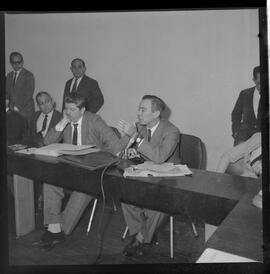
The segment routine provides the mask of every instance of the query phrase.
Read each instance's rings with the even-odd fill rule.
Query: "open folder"
[[[185,165],[175,165],[172,163],[170,163],[156,164],[150,161],[147,161],[142,164],[137,165],[133,165],[125,169],[123,176],[125,177],[129,176],[142,177],[154,176],[155,177],[162,177],[181,176],[192,175],[192,173],[189,168]]]
[[[43,147],[37,148],[30,148],[16,151],[16,153],[31,154],[45,155],[48,156],[57,157],[61,155],[83,155],[99,151],[100,149],[94,147],[94,145],[77,145],[69,144],[63,143],[65,144],[59,143],[55,143]]]

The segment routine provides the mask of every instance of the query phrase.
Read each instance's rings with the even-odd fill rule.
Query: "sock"
[[[136,236],[136,239],[141,243],[145,242],[144,241],[144,238],[142,234],[141,233],[140,231]]]
[[[55,223],[57,224],[49,224],[48,227],[48,231],[50,231],[52,233],[60,233],[61,232],[61,228],[59,223]]]

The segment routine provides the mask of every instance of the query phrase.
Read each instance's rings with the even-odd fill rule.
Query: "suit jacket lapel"
[[[162,134],[163,130],[164,123],[161,119],[158,126],[151,137],[151,141],[150,142],[155,145],[160,139],[160,135]]]
[[[86,115],[83,115],[81,129],[81,139],[82,145],[87,143],[87,124],[86,126],[87,122],[85,116]]]

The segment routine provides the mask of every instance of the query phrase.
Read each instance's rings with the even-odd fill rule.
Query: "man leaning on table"
[[[131,136],[135,136],[135,146],[128,151],[129,157],[134,157],[138,154],[146,160],[150,160],[157,164],[165,162],[172,162],[179,165],[179,153],[178,146],[180,134],[178,128],[167,120],[160,118],[165,108],[165,104],[162,99],[152,95],[145,95],[140,102],[138,110],[138,122],[136,127],[124,121],[120,121],[118,128],[125,136],[121,139],[129,141]],[[125,220],[129,229],[129,232],[132,237],[131,242],[124,248],[123,253],[126,256],[143,255],[146,249],[152,241],[154,234],[166,215],[165,214],[154,210],[146,209],[123,203],[122,208]]]
[[[62,140],[65,143],[71,143],[77,145],[94,145],[97,147],[115,154],[120,153],[122,146],[118,138],[110,127],[102,119],[99,115],[89,112],[85,110],[86,102],[82,96],[76,93],[74,93],[66,97],[64,102],[65,106],[63,118],[57,125],[48,132],[44,139],[45,145],[58,142]],[[77,191],[73,191],[64,210],[61,213],[62,200],[64,197],[64,191],[62,187],[46,184],[44,184],[44,224],[49,226],[48,228],[42,236],[40,240],[33,243],[32,246],[47,251],[54,247],[54,245],[65,240],[65,236],[70,234],[79,220],[86,207],[92,198],[91,196]]]

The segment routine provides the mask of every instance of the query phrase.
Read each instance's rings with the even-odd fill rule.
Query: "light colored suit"
[[[13,72],[9,72],[6,77],[6,92],[10,97],[10,108],[13,109],[15,105],[19,110],[19,112],[26,120],[29,124],[31,116],[34,112],[34,102],[33,97],[35,85],[35,81],[32,72],[29,71],[24,68],[23,67],[21,71],[19,74],[15,83],[15,85],[13,88],[13,79],[14,75]]]
[[[67,235],[71,233],[73,229],[79,220],[81,215],[92,198],[92,196],[77,191],[73,191],[63,212],[61,212],[62,200],[64,196],[64,192],[63,188],[48,184],[44,184],[44,224],[60,223],[62,231]],[[93,144],[100,148],[115,154],[121,151],[122,147],[117,137],[111,128],[102,120],[100,116],[86,111],[83,116],[81,133],[83,146]],[[68,124],[63,132],[59,132],[52,128],[47,134],[44,139],[45,145],[58,142],[62,139],[64,143],[71,143],[72,137],[72,132],[71,125]]]
[[[180,163],[179,156],[179,138],[180,134],[179,129],[174,126],[173,124],[166,120],[161,120],[158,126],[154,132],[149,143],[146,138],[144,140],[139,146],[137,150],[141,155],[141,156],[147,160],[150,160],[156,163],[172,162],[176,164]],[[122,206],[124,217],[128,226],[130,235],[135,235],[140,232],[143,235],[145,243],[150,243],[152,239],[154,233],[159,226],[162,222],[166,214],[156,211],[147,209],[143,209],[132,205],[122,203]],[[141,133],[142,137],[146,137],[146,129],[140,127],[139,130]]]

